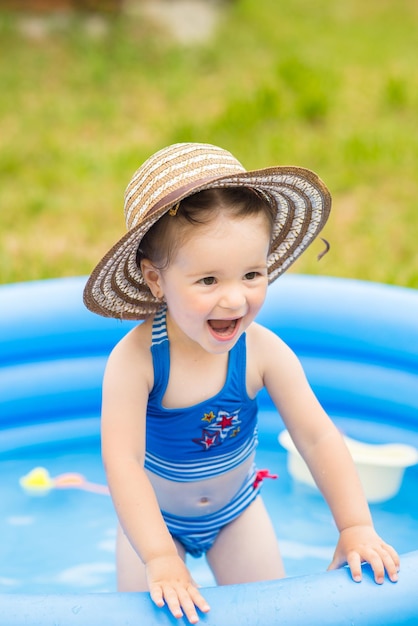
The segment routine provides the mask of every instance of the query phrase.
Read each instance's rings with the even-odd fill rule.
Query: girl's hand
[[[364,525],[355,526],[349,527],[341,531],[339,540],[331,564],[329,565],[328,570],[336,569],[346,564],[349,566],[353,580],[357,582],[361,581],[362,577],[361,562],[368,562],[372,568],[374,575],[375,582],[381,585],[384,581],[385,571],[392,582],[398,581],[398,573],[400,565],[400,559],[393,547],[387,544],[381,539],[372,526]]]
[[[185,614],[189,622],[193,624],[198,622],[199,619],[197,614],[196,607],[205,613],[211,609],[199,592],[196,584],[193,580],[181,557],[174,555],[156,557],[149,561],[146,566],[148,582],[151,598],[158,607],[162,607],[165,603],[174,617],[180,618]]]

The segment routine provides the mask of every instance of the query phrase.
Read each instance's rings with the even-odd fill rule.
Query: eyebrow
[[[189,273],[186,272],[187,276],[191,277],[212,276],[220,274],[219,268],[217,269],[205,269],[197,271],[193,271]],[[265,263],[261,264],[252,265],[248,265],[243,271],[243,275],[251,272],[258,271],[262,271],[267,270],[267,260]],[[223,271],[221,267],[221,273]]]

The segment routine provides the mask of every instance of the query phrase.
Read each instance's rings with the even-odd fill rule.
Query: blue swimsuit
[[[245,333],[229,353],[227,378],[223,389],[213,397],[194,406],[183,408],[164,408],[162,402],[169,378],[170,359],[169,342],[166,327],[166,308],[155,315],[152,332],[152,351],[154,371],[154,386],[149,397],[147,413],[145,468],[164,478],[178,482],[198,481],[219,475],[238,466],[253,454],[257,444],[257,401],[248,397],[246,390],[246,350]],[[234,498],[226,506],[212,514],[198,517],[178,517],[162,511],[164,519],[171,534],[194,556],[198,556],[210,549],[222,527],[239,516],[258,495],[261,480],[257,479],[257,473],[254,465]]]

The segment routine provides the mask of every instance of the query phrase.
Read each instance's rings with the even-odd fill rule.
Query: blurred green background
[[[417,49],[418,3],[414,0],[287,0],[240,0],[211,3],[216,18],[212,32],[186,40],[143,10],[145,3],[129,1],[129,9],[116,13],[61,12],[36,14],[0,10],[0,283],[89,273],[98,260],[124,232],[123,192],[134,170],[154,151],[174,141],[201,141],[214,143],[231,150],[248,169],[278,164],[299,165],[314,169],[330,187],[334,200],[332,215],[323,233],[332,249],[319,263],[316,258],[324,244],[316,241],[290,271],[358,278],[418,288],[418,94]],[[181,18],[186,25],[190,17],[186,11]]]

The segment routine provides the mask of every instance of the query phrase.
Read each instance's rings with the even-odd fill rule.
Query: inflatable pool
[[[0,290],[0,473],[2,477],[0,603],[0,626],[49,625],[171,624],[180,622],[152,606],[147,594],[113,594],[114,512],[105,488],[99,448],[99,417],[102,373],[109,350],[133,324],[99,318],[84,310],[81,299],[84,277],[2,286]],[[201,622],[221,626],[267,626],[271,624],[353,625],[418,624],[418,537],[418,467],[407,461],[392,493],[380,494],[371,506],[378,530],[403,553],[399,583],[376,586],[366,565],[362,584],[353,583],[346,568],[325,573],[337,535],[322,499],[316,490],[290,471],[288,452],[277,441],[284,428],[266,396],[260,395],[260,457],[281,477],[263,486],[267,506],[275,520],[289,577],[280,581],[216,588],[200,560],[190,565],[213,609]],[[279,333],[297,351],[318,397],[346,436],[384,455],[387,445],[418,450],[418,293],[412,290],[350,280],[286,275],[270,288],[267,301],[259,320]],[[40,498],[21,488],[18,480],[42,464],[49,472],[35,474],[44,477],[49,488],[37,491]],[[380,458],[374,484],[385,481]],[[91,544],[97,545],[101,556],[89,554]]]

